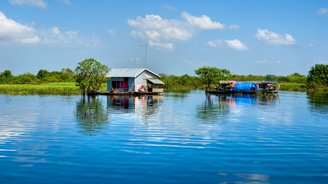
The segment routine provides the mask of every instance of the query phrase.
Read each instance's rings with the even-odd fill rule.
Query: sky
[[[89,1],[85,0],[0,0],[0,71],[9,70],[16,75],[28,72],[36,74],[41,68],[51,71],[67,68],[75,69],[78,63],[87,58],[94,58],[111,68],[141,68],[146,67],[155,72],[160,73],[179,75],[187,74],[194,75],[194,70],[203,66],[207,66],[230,70],[234,74],[244,75],[248,74],[261,75],[288,75],[296,72],[305,75],[316,64],[328,64],[328,0],[215,0],[204,0],[200,1],[192,0],[142,0],[134,1],[122,0],[118,1],[108,0]]]

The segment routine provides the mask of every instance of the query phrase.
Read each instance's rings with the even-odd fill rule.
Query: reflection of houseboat
[[[107,106],[113,108],[133,109],[140,108],[140,107],[153,106],[157,105],[162,104],[163,100],[163,96],[159,95],[153,95],[147,96],[149,95],[134,97],[136,96],[118,95],[112,95],[107,97]]]
[[[279,89],[279,87],[278,83],[274,82],[262,81],[257,82],[243,81],[236,81],[230,80],[232,81],[220,81],[218,87],[214,90],[208,90],[205,92],[212,94],[233,94],[238,93],[247,94],[266,93],[277,93]]]
[[[111,95],[107,96],[107,108],[109,108],[112,110],[116,110],[125,112],[130,113],[134,113],[142,115],[148,115],[153,114],[158,111],[159,106],[163,103],[163,96],[161,95],[148,95],[138,96],[118,95]]]

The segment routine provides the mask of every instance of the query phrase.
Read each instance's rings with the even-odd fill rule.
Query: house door
[[[125,77],[123,83],[123,87],[125,91],[128,91],[129,89],[128,83],[128,79],[129,78]]]

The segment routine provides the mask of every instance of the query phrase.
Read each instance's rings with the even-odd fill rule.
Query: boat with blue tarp
[[[232,94],[239,93],[246,94],[267,93],[278,93],[279,89],[279,85],[277,82],[267,81],[237,81],[231,80],[229,81],[220,81],[217,88],[210,90],[206,90],[207,93],[214,94]]]

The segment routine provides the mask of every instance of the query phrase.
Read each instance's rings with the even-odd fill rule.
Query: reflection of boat
[[[212,96],[217,96],[219,104],[224,105],[230,106],[243,105],[267,105],[275,103],[278,97],[278,95],[276,94],[266,94],[262,95],[262,94],[257,95],[249,94],[234,94],[230,95],[224,94],[216,94]]]
[[[206,90],[207,93],[214,94],[234,94],[238,93],[243,94],[247,94],[266,93],[277,93],[279,89],[279,87],[278,83],[274,82],[264,81],[253,82],[245,81],[240,82],[236,81],[220,81],[218,87],[214,90]]]

